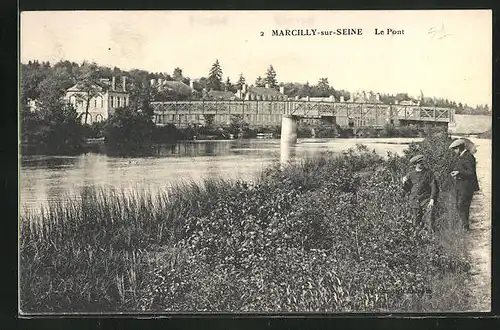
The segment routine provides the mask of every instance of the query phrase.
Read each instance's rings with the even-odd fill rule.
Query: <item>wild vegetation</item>
[[[26,312],[206,311],[248,312],[451,311],[470,309],[464,280],[468,275],[469,263],[465,256],[464,235],[455,223],[455,217],[448,204],[448,178],[453,156],[447,148],[451,139],[445,134],[437,134],[410,146],[403,156],[389,154],[384,159],[362,145],[341,154],[327,154],[279,169],[278,164],[269,168],[252,182],[207,179],[203,184],[188,183],[170,188],[158,196],[146,191],[129,192],[103,189],[83,190],[80,197],[54,203],[40,213],[25,212],[20,219],[21,311]],[[401,191],[401,178],[409,168],[409,158],[418,152],[425,155],[430,166],[437,174],[442,192],[437,203],[438,231],[434,233],[418,230],[414,224],[406,198]]]

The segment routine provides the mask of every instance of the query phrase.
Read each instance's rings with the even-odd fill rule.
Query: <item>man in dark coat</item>
[[[449,147],[458,157],[451,173],[454,182],[453,189],[453,195],[456,208],[463,226],[466,230],[470,229],[469,217],[470,207],[473,195],[479,188],[476,170],[476,158],[467,150],[464,139],[456,139]]]
[[[411,207],[415,215],[417,225],[420,227],[426,226],[430,230],[435,230],[434,215],[434,205],[437,200],[439,192],[439,189],[436,178],[433,172],[424,165],[424,155],[418,155],[410,159],[410,163],[415,165],[415,169],[403,178],[403,188],[405,192],[409,192],[409,198]]]

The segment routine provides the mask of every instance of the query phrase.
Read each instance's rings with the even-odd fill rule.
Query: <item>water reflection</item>
[[[21,167],[34,167],[38,168],[41,167],[49,169],[56,169],[66,167],[70,167],[81,160],[79,156],[74,157],[54,156],[31,156],[29,157],[21,157]]]
[[[313,156],[324,151],[339,152],[360,143],[366,144],[369,148],[384,156],[388,150],[401,153],[406,144],[385,144],[375,139],[300,139],[296,145],[283,147],[278,140],[241,140],[219,141],[195,141],[170,145],[155,146],[150,155],[139,157],[112,157],[102,154],[90,153],[75,157],[23,156],[21,161],[20,190],[22,207],[38,208],[42,204],[46,205],[48,200],[58,200],[67,195],[77,195],[83,187],[112,187],[120,189],[148,189],[153,192],[163,190],[170,185],[187,181],[199,182],[207,178],[220,177],[227,179],[252,179],[271,163],[282,161],[293,161],[308,156]],[[399,139],[391,139],[391,143],[398,142],[406,142]]]
[[[280,162],[281,168],[294,161],[296,157],[296,145],[297,144],[284,141],[284,142],[281,143],[280,148]]]

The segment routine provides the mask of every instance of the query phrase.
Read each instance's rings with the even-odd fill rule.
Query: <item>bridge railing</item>
[[[413,105],[390,105],[374,103],[363,103],[316,101],[289,100],[283,101],[276,100],[262,101],[251,101],[237,100],[225,101],[206,100],[204,101],[189,101],[151,102],[155,115],[171,115],[173,119],[185,116],[192,118],[201,115],[216,115],[224,118],[233,115],[242,115],[250,120],[265,118],[276,121],[276,116],[289,115],[308,118],[336,117],[336,122],[340,125],[346,125],[351,116],[357,126],[382,126],[390,120],[437,122],[454,122],[454,109],[448,108]]]

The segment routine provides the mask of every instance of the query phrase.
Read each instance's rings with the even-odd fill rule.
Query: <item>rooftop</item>
[[[282,94],[277,90],[273,88],[259,87],[249,87],[248,91],[257,95],[260,95],[265,96],[263,95],[272,96],[282,96],[285,94]]]
[[[167,89],[168,90],[172,90],[182,94],[190,94],[194,91],[191,87],[180,81],[166,81],[166,80],[162,82],[163,88]]]
[[[239,99],[235,94],[229,91],[218,91],[212,90],[208,92],[207,93],[210,98],[216,99],[227,100],[232,100]]]

